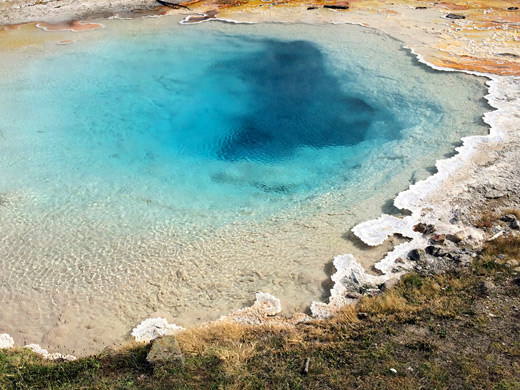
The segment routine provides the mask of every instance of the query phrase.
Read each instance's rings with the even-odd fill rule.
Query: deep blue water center
[[[230,72],[249,86],[249,91],[256,103],[236,118],[230,118],[231,127],[227,133],[222,135],[226,142],[220,142],[216,152],[219,157],[226,160],[251,159],[268,161],[274,159],[289,158],[298,147],[320,148],[334,146],[352,145],[363,141],[372,121],[380,114],[363,100],[343,90],[337,77],[331,74],[327,66],[325,57],[317,46],[307,41],[280,41],[267,39],[260,42],[261,49],[249,54],[243,58],[222,62],[216,70],[223,73]],[[241,100],[241,95],[234,95],[237,100]],[[225,89],[224,83],[220,86]]]

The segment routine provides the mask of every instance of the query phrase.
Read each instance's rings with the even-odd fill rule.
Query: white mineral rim
[[[60,353],[49,353],[48,351],[37,344],[30,344],[23,347],[26,349],[28,349],[32,351],[37,354],[41,355],[44,359],[49,360],[55,360],[72,361],[76,360],[76,357],[72,355],[64,355]]]
[[[185,328],[178,326],[174,324],[169,324],[165,318],[157,317],[155,318],[149,318],[143,321],[137,326],[133,329],[131,334],[137,342],[149,342],[154,339],[160,336],[170,335],[174,335]]]
[[[0,335],[0,349],[9,349],[13,347],[14,345],[14,340],[9,334],[5,333],[1,334]]]

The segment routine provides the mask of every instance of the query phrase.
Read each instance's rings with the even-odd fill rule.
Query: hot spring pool
[[[235,25],[213,23],[181,27],[175,18],[108,21],[106,29],[80,34],[13,31],[11,36],[28,34],[29,45],[4,50],[0,67],[0,228],[2,232],[0,283],[0,297],[5,315],[0,329],[13,335],[18,342],[37,342],[45,346],[66,345],[65,351],[94,350],[122,337],[143,318],[162,313],[172,322],[186,326],[210,320],[249,304],[257,291],[268,291],[281,299],[286,311],[305,310],[312,300],[326,299],[332,256],[352,251],[367,267],[382,250],[369,250],[347,239],[353,224],[392,210],[391,199],[410,184],[431,174],[435,160],[450,154],[463,136],[488,132],[480,118],[486,110],[484,81],[470,75],[438,72],[419,64],[397,41],[368,29],[346,25],[324,26],[267,24]],[[71,45],[55,45],[59,39],[74,39]]]

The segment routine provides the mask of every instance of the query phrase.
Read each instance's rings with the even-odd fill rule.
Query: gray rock
[[[490,281],[483,281],[481,285],[481,291],[486,295],[490,295],[495,289],[496,288],[494,284]]]
[[[450,222],[451,224],[455,224],[459,222],[462,215],[462,212],[459,210],[455,210],[451,212]]]
[[[435,257],[440,257],[445,255],[444,251],[440,247],[429,245],[431,246],[426,247],[425,250],[426,253]]]
[[[450,13],[446,15],[446,18],[451,19],[465,19],[465,16],[463,15],[451,13]]]
[[[381,285],[381,289],[382,291],[386,291],[394,287],[399,281],[399,279],[397,278],[393,278],[386,281]]]
[[[513,229],[518,230],[520,229],[520,225],[519,221],[515,219],[515,220],[510,223],[510,228]]]
[[[464,234],[461,232],[457,232],[459,233],[452,234],[448,234],[446,235],[446,239],[452,242],[457,243],[461,242],[464,238]]]
[[[184,361],[183,356],[175,336],[163,336],[158,338],[153,341],[152,346],[146,358],[147,361],[152,364],[169,364],[182,365]]]
[[[426,235],[431,234],[436,231],[436,227],[435,226],[431,224],[426,224],[421,222],[417,224],[413,227],[414,232],[415,231]]]
[[[484,197],[488,199],[496,199],[507,196],[507,189],[502,185],[496,184],[492,184],[494,185],[486,186],[483,189]]]
[[[473,256],[469,254],[461,253],[462,254],[457,254],[452,257],[452,261],[453,260],[460,266],[466,266],[471,264],[473,260]]]
[[[517,220],[516,216],[513,214],[507,214],[500,218],[503,222],[507,222],[510,223]]]
[[[414,249],[410,251],[407,256],[408,259],[414,261],[419,261],[424,253],[425,253],[423,249]]]
[[[378,288],[369,288],[365,290],[365,295],[369,296],[370,297],[376,296],[380,294],[381,292],[382,291]]]

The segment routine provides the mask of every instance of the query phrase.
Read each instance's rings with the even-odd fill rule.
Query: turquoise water
[[[115,196],[127,195],[160,202],[167,213],[208,210],[229,212],[250,211],[269,213],[349,180],[349,171],[361,164],[367,153],[403,136],[402,131],[421,122],[412,111],[405,115],[360,91],[349,88],[348,83],[359,83],[359,76],[350,72],[334,73],[323,50],[312,41],[212,34],[187,29],[179,34],[164,31],[135,40],[119,37],[86,47],[32,61],[8,90],[9,133],[4,135],[14,142],[4,152],[5,158],[14,159],[30,147],[30,158],[17,159],[17,164],[4,171],[1,190],[27,186],[44,196],[42,207],[63,205],[70,202],[93,202],[101,193],[88,193],[87,187],[108,187],[105,191]],[[438,110],[425,95],[417,104],[421,110]],[[25,107],[23,116],[19,115],[20,107]]]
[[[10,315],[8,333],[32,334],[46,345],[78,343],[75,329],[95,333],[95,325],[111,318],[105,337],[91,336],[109,343],[142,319],[159,311],[181,326],[212,319],[248,304],[256,291],[268,291],[281,298],[286,311],[304,310],[311,301],[327,295],[328,264],[334,255],[351,252],[368,265],[376,256],[345,239],[353,224],[392,210],[387,203],[409,184],[427,176],[436,160],[452,152],[462,136],[487,133],[480,119],[487,107],[481,102],[485,91],[483,81],[468,75],[438,72],[421,65],[392,38],[355,26],[265,25],[230,25],[214,23],[180,27],[173,18],[157,20],[107,21],[107,28],[83,34],[32,32],[46,35],[45,43],[4,51],[0,68],[0,208],[1,247],[0,300]],[[60,39],[74,39],[70,46],[55,45]],[[48,314],[28,321],[33,310]],[[25,313],[18,302],[31,301]]]

